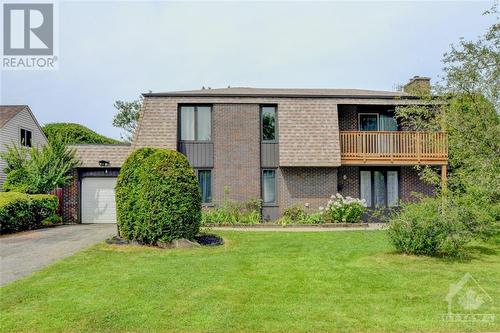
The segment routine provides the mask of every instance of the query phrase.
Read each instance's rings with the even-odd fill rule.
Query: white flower
[[[305,203],[305,207],[308,208],[309,208],[309,203]]]
[[[324,209],[324,207],[323,206],[319,206],[319,211],[323,211]]]

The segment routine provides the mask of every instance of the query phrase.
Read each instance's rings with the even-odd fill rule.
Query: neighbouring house
[[[445,180],[447,160],[447,141],[444,133],[409,132],[394,117],[395,106],[424,103],[413,92],[430,88],[429,78],[414,77],[401,92],[348,89],[266,89],[241,87],[143,94],[144,102],[137,131],[131,146],[76,146],[83,161],[83,167],[75,172],[75,182],[65,190],[65,219],[69,222],[115,222],[113,189],[120,166],[131,151],[141,147],[158,147],[177,150],[186,155],[197,175],[201,188],[203,203],[207,206],[217,205],[227,195],[233,200],[263,199],[262,220],[275,220],[285,208],[297,203],[315,209],[326,204],[331,195],[338,192],[344,195],[365,199],[369,207],[396,207],[402,201],[412,200],[412,192],[432,195],[434,188],[420,180],[414,165],[430,165],[440,168]]]
[[[7,146],[12,145],[28,147],[39,147],[47,144],[48,142],[38,122],[30,109],[28,105],[0,105],[0,152],[4,152],[7,151]],[[0,158],[0,191],[6,178],[6,175],[3,170],[6,166],[6,161]]]

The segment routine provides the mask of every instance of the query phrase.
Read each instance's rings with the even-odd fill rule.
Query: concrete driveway
[[[102,241],[111,236],[116,234],[117,230],[116,224],[79,224],[77,225],[65,225],[57,227],[37,230],[4,236],[0,238],[0,285],[4,285],[9,282],[19,279],[52,263],[57,260],[75,253],[80,250]]]

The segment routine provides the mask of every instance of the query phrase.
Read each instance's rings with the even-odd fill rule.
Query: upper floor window
[[[261,106],[261,128],[262,126],[261,132],[262,140],[263,142],[268,141],[276,141],[276,106]]]
[[[180,140],[187,141],[211,141],[211,106],[181,106],[180,111]]]
[[[32,145],[32,133],[30,130],[22,129],[21,127],[20,134],[20,141],[21,145],[27,147],[31,147]]]
[[[398,131],[398,125],[396,119],[392,115],[384,113],[358,113],[359,131]]]

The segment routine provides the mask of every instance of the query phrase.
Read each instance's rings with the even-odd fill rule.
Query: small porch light
[[[101,160],[98,162],[101,167],[105,167],[110,165],[110,162],[105,160]]]

